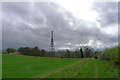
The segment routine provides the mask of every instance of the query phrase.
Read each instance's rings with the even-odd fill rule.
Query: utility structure
[[[52,30],[51,37],[51,42],[49,47],[50,51],[50,53],[55,53],[55,48],[53,36],[53,32]]]

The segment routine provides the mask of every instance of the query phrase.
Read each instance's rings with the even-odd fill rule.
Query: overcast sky
[[[15,48],[24,47],[26,46],[31,47],[38,46],[40,49],[44,49],[49,50],[50,41],[51,35],[51,30],[55,31],[54,32],[54,37],[56,51],[58,49],[75,49],[79,48],[80,45],[86,45],[90,46],[94,48],[103,48],[110,47],[114,46],[118,44],[118,3],[116,2],[97,2],[91,1],[87,2],[78,0],[75,1],[73,0],[68,1],[46,2],[12,2],[2,3],[2,47],[3,49],[10,48]]]

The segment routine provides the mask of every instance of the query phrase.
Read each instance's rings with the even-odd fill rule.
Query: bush
[[[98,59],[97,55],[96,57],[95,55],[95,59]]]
[[[16,49],[10,48],[8,48],[7,51],[8,53],[15,52],[16,52]]]
[[[109,49],[105,50],[103,57],[103,60],[111,61],[111,62],[115,63],[115,64],[119,62],[118,59],[118,51],[120,48],[119,46],[116,46],[116,47]]]

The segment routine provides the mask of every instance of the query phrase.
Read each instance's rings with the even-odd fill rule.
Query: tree
[[[16,49],[10,48],[8,48],[7,51],[8,53],[12,52],[16,52]]]
[[[70,52],[67,48],[66,51],[66,57],[70,57]]]
[[[45,50],[43,48],[41,51],[41,55],[42,57],[45,56]]]
[[[33,54],[33,56],[41,56],[40,51],[38,47],[34,47],[32,50]]]
[[[93,49],[89,47],[87,47],[83,50],[86,50],[84,51],[85,53],[85,57],[93,57]]]
[[[16,51],[21,52],[22,52],[23,48],[21,47]]]
[[[81,56],[82,59],[84,57],[82,47],[80,50]]]
[[[74,57],[80,58],[81,56],[79,55],[81,55],[79,51],[74,51]]]
[[[33,55],[32,52],[32,48],[28,47],[23,47],[25,48],[21,47],[16,51],[20,52],[20,54],[24,55],[28,55],[32,56]]]

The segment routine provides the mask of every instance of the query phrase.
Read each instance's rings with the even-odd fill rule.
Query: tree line
[[[14,52],[20,52],[21,55],[35,56],[46,57],[53,57],[68,58],[82,58],[93,57],[94,56],[94,52],[93,49],[85,48],[84,49],[82,48],[78,49],[80,50],[70,51],[69,49],[63,50],[59,50],[54,53],[52,53],[43,49],[39,49],[38,47],[30,48],[32,47],[21,47],[17,49],[17,50],[12,48],[8,48],[6,51],[9,53],[7,54]]]

